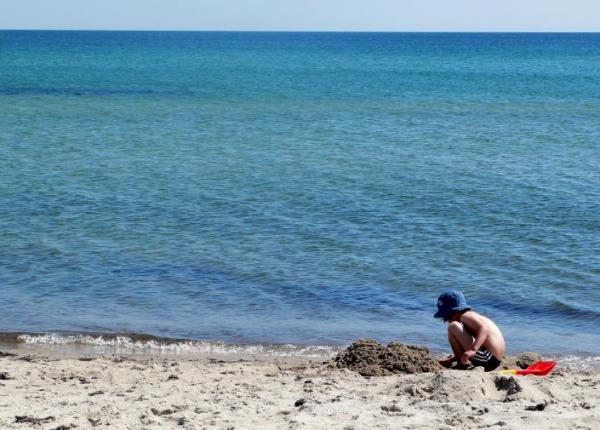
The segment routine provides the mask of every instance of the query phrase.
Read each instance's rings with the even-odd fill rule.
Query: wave
[[[204,355],[230,355],[274,357],[329,358],[336,354],[341,347],[326,345],[267,344],[238,344],[210,341],[166,338],[143,334],[129,333],[124,334],[110,333],[1,333],[0,337],[0,343],[12,345],[39,346],[64,350],[74,348],[95,352],[124,354],[128,353],[139,354],[181,354]]]
[[[600,312],[589,308],[584,308],[583,306],[579,306],[559,300],[554,300],[548,307],[555,312],[563,315],[568,317],[572,317],[580,319],[589,320],[595,321],[600,323]]]
[[[553,298],[531,302],[525,301],[515,301],[511,299],[495,296],[493,300],[494,308],[522,315],[542,315],[546,317],[552,316],[567,319],[570,321],[576,321],[600,323],[600,312],[589,307],[587,307],[579,303],[569,302]]]
[[[559,362],[561,366],[570,368],[581,369],[600,369],[600,356],[594,355],[585,354],[581,354],[557,355],[553,357],[548,357],[555,359]]]

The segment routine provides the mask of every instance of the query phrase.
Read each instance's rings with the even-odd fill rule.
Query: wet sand
[[[11,351],[14,355],[4,352],[0,357],[0,428],[57,430],[97,428],[136,429],[254,429],[294,429],[298,428],[357,429],[373,428],[390,429],[484,429],[597,429],[600,424],[600,372],[596,370],[576,370],[559,366],[550,376],[511,377],[477,371],[444,370],[430,373],[397,375],[366,378],[348,369],[337,369],[320,361],[297,359],[272,359],[231,356],[227,359],[168,356],[65,355],[40,351]]]

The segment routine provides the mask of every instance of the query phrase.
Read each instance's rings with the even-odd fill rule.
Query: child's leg
[[[448,327],[448,338],[455,357],[458,359],[460,359],[465,351],[472,349],[475,339],[465,330],[463,325],[459,322],[451,322]]]

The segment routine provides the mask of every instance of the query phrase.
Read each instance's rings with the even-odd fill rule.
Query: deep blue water
[[[0,287],[3,304],[0,331],[131,331],[167,336],[240,342],[325,343],[342,344],[363,336],[445,346],[444,325],[432,318],[438,293],[449,287],[462,289],[474,307],[495,319],[506,335],[509,349],[600,353],[600,34],[490,34],[91,32],[0,31]]]

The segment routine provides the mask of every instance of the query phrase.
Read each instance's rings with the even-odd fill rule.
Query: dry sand
[[[352,371],[318,363],[252,359],[236,360],[150,356],[142,357],[99,356],[89,357],[50,355],[46,352],[32,354],[22,351],[13,356],[0,355],[0,429],[7,429],[163,429],[200,429],[207,428],[230,429],[404,429],[463,429],[480,428],[503,429],[600,429],[600,375],[597,371],[573,370],[559,367],[548,377],[508,377],[477,371],[442,370],[428,373],[384,376],[366,378]]]

